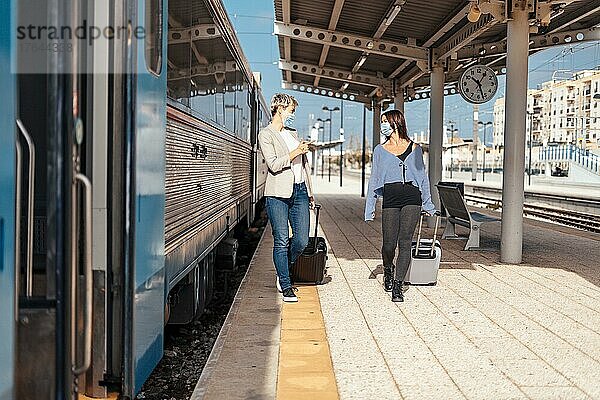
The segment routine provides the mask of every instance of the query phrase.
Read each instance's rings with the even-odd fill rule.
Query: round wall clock
[[[493,98],[498,88],[498,81],[493,69],[484,65],[473,65],[464,71],[459,80],[459,89],[462,96],[465,100],[471,103],[478,104],[485,103]]]

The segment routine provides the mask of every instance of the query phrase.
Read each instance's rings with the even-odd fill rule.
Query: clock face
[[[498,84],[497,78],[493,70],[487,66],[479,65],[473,65],[465,70],[460,78],[459,83],[460,92],[462,96],[466,101],[477,104],[485,103],[493,98],[497,90]]]

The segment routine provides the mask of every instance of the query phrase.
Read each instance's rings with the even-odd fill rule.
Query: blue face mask
[[[288,129],[295,130],[295,113],[290,113],[283,121],[283,123],[284,127]]]
[[[382,122],[380,125],[380,131],[382,135],[386,137],[386,138],[391,136],[393,132],[391,125],[389,122]]]

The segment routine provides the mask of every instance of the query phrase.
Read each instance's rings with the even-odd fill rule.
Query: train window
[[[215,122],[221,126],[225,126],[225,109],[226,111],[225,104],[226,106],[224,92],[225,89],[222,87],[217,90],[215,94],[215,117],[216,115]]]
[[[223,125],[232,133],[236,133],[236,112],[238,107],[239,107],[236,101],[236,83],[237,67],[235,62],[231,62],[227,64],[225,75],[224,104],[225,112],[225,120]]]
[[[158,75],[161,73],[162,61],[162,40],[163,8],[163,0],[146,0],[145,5],[145,57],[147,68],[152,72]]]
[[[236,98],[236,135],[246,141],[250,141],[250,116],[251,110],[249,92],[249,85],[243,73],[239,71],[236,78],[237,83]]]

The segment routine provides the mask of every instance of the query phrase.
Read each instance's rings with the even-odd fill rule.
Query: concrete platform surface
[[[436,286],[408,287],[405,303],[392,303],[382,288],[380,212],[374,222],[366,223],[362,220],[364,204],[357,179],[346,179],[344,188],[339,188],[338,177],[332,177],[333,182],[317,178],[317,202],[322,204],[321,230],[329,243],[328,283],[317,287],[300,287],[299,303],[283,305],[276,290],[271,255],[272,240],[270,230],[266,231],[192,399],[327,399],[331,398],[350,399],[600,399],[600,236],[527,219],[524,229],[524,264],[504,265],[499,262],[500,223],[484,225],[481,236],[482,250],[463,252],[463,240],[442,240],[442,263]]]

